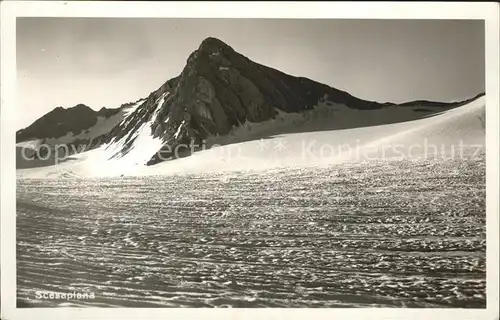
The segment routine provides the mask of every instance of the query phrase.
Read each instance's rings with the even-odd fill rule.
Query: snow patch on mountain
[[[139,129],[130,135],[110,144],[103,146],[108,155],[108,159],[114,163],[127,166],[130,165],[144,165],[150,157],[150,155],[157,151],[161,147],[163,143],[160,138],[154,138],[151,131],[151,125],[154,120],[151,120],[141,125]],[[129,141],[133,141],[133,146],[129,148],[125,155],[120,152]]]
[[[165,99],[170,93],[171,92],[166,92],[164,93],[163,93],[160,97],[157,102],[157,107],[155,111],[156,113],[154,114],[157,114],[159,110],[160,110],[164,103]]]
[[[144,165],[153,153],[154,154],[163,144],[162,139],[153,137],[152,125],[156,120],[159,111],[160,111],[165,99],[169,93],[167,92],[157,99],[155,109],[149,119],[140,126],[138,130],[132,131],[118,140],[113,139],[111,142],[98,149],[104,149],[108,159],[120,167],[138,165]],[[129,117],[133,117],[132,112],[125,120],[125,122],[130,121]],[[142,103],[138,103],[132,107],[136,109]],[[129,143],[132,146],[125,148]]]
[[[29,149],[36,150],[40,144],[40,140],[39,139],[35,139],[33,140],[20,142],[16,144],[16,147]]]
[[[145,102],[145,99],[141,99],[132,105],[132,106],[125,108],[125,110],[124,114],[125,118],[132,114],[139,106]]]
[[[173,136],[176,140],[178,138],[181,132],[184,125],[185,125],[185,121],[184,119],[178,127],[177,130],[174,134]]]

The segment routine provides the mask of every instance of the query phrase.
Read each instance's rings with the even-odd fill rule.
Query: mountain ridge
[[[76,135],[85,130],[95,125],[99,117],[109,118],[119,112],[120,108],[110,109],[104,107],[97,111],[84,104],[78,104],[69,108],[64,108],[61,106],[55,108],[35,121],[28,127],[21,129],[16,132],[16,142],[22,142],[31,139],[36,138],[41,135],[45,138],[58,138],[70,132]]]
[[[320,103],[324,102],[337,105],[344,105],[349,108],[362,111],[396,107],[428,107],[420,110],[423,116],[459,106],[482,95],[461,102],[435,102],[420,100],[398,104],[390,102],[381,103],[357,98],[346,92],[306,78],[292,76],[275,69],[254,62],[217,38],[209,37],[202,41],[199,47],[190,54],[180,75],[170,79],[143,99],[139,99],[134,103],[123,104],[120,108],[112,109],[104,108],[97,112],[87,107],[97,115],[102,110],[105,116],[115,109],[115,114],[124,109],[133,109],[122,120],[106,133],[78,143],[86,142],[90,149],[103,145],[120,144],[111,158],[121,158],[133,149],[142,129],[162,146],[149,157],[146,164],[153,165],[173,156],[172,149],[182,145],[189,145],[193,140],[197,146],[207,137],[228,135],[234,128],[241,127],[245,122],[259,123],[273,119],[281,112],[290,113],[302,113],[311,111]],[[48,123],[42,120],[34,129],[30,127],[18,131],[16,137],[19,143],[28,136],[25,132],[45,132],[43,127]],[[64,127],[67,131],[71,129],[77,132],[91,123],[92,116],[86,116],[89,120],[79,127],[73,128]],[[80,113],[90,113],[79,106]],[[388,115],[387,122],[392,121]]]

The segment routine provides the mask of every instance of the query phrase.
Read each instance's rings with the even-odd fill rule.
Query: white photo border
[[[1,17],[1,76],[0,87],[1,93],[0,124],[1,138],[0,142],[1,194],[1,319],[9,319],[166,319],[296,319],[311,318],[316,319],[353,318],[384,319],[388,318],[405,319],[499,319],[498,293],[499,279],[499,90],[499,4],[480,2],[238,2],[212,2],[66,1],[2,1],[0,5]],[[276,308],[272,309],[138,308],[16,308],[16,192],[15,158],[16,60],[16,17],[82,17],[201,18],[264,18],[367,19],[479,19],[485,21],[486,83],[486,102],[487,116],[486,122],[487,220],[487,309],[450,309],[446,308],[418,309],[383,308],[335,309],[286,309]]]

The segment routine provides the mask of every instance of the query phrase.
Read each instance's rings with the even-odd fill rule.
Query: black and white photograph
[[[498,193],[490,196],[489,184],[498,189],[498,169],[490,169],[489,157],[498,162],[498,137],[490,140],[487,131],[498,136],[498,88],[492,92],[487,79],[488,37],[487,18],[405,19],[399,18],[207,17],[165,16],[68,15],[54,14],[14,16],[13,42],[3,42],[6,31],[2,29],[2,47],[13,43],[15,78],[4,77],[7,55],[2,51],[2,85],[13,79],[2,91],[2,239],[7,229],[16,245],[6,251],[2,242],[2,307],[6,305],[5,282],[14,283],[10,299],[15,310],[80,310],[114,308],[160,308],[164,312],[180,308],[198,310],[200,320],[206,309],[415,309],[479,311],[483,319],[498,319],[498,306],[491,305],[491,299],[498,301],[498,274],[489,282],[499,263],[487,259],[487,249],[498,247],[498,226],[487,229],[498,220]],[[9,251],[11,262],[15,272],[6,274],[4,262]],[[77,4],[58,4],[78,10]]]

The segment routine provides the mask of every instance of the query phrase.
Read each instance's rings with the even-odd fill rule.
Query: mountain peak
[[[229,66],[234,58],[239,55],[234,49],[219,39],[213,37],[209,37],[204,39],[196,50],[191,53],[187,60],[187,63],[182,75],[189,76],[196,74],[216,71],[219,66],[225,67]]]
[[[192,63],[199,60],[214,60],[218,56],[225,56],[230,55],[236,51],[231,47],[218,38],[212,37],[207,37],[202,41],[197,50],[191,53],[188,59],[188,63]]]
[[[225,50],[231,47],[218,38],[212,37],[206,37],[201,43],[198,50],[202,51],[205,50],[212,51]]]
[[[80,103],[71,108],[72,110],[72,108],[81,109],[91,109],[90,107],[84,104]]]

